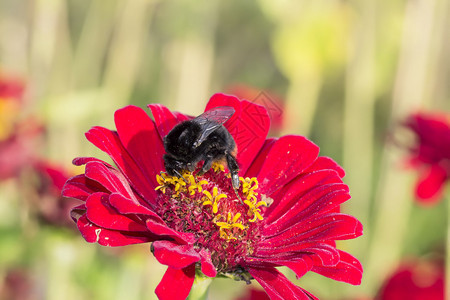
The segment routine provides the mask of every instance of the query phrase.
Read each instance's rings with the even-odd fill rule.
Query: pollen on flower
[[[261,213],[261,209],[258,208],[262,206],[268,207],[267,203],[263,200],[259,201],[256,196],[259,194],[254,191],[258,188],[258,182],[255,177],[251,178],[247,177],[247,178],[240,177],[240,181],[242,184],[242,191],[246,198],[243,202],[249,207],[247,215],[253,218],[248,221],[250,222],[254,222],[257,220],[263,220]]]
[[[204,200],[203,205],[212,205],[214,214],[217,214],[218,210],[218,203],[220,199],[227,198],[227,195],[218,193],[218,189],[219,188],[215,187],[213,189],[213,194],[206,190],[203,191],[205,202]]]
[[[238,239],[233,235],[232,228],[237,228],[243,230],[246,228],[243,224],[239,222],[240,223],[237,222],[241,215],[242,214],[238,213],[233,217],[231,217],[231,213],[229,211],[228,214],[227,218],[225,222],[216,222],[216,225],[220,226],[219,227],[220,237],[229,240],[234,240]],[[219,220],[223,216],[219,215],[218,215]]]
[[[186,171],[182,173],[182,177],[170,176],[164,172],[158,175],[156,179],[159,185],[156,189],[158,193],[159,213],[169,227],[177,231],[191,233],[196,237],[195,247],[199,249],[206,248],[211,252],[212,261],[218,271],[237,268],[241,259],[254,252],[254,242],[260,234],[260,227],[254,224],[258,221],[263,220],[262,206],[267,206],[266,202],[262,200],[265,196],[257,194],[258,182],[255,178],[240,178],[240,187],[235,191],[228,173],[221,164],[215,164],[208,172],[202,173],[198,170],[191,173]]]
[[[190,173],[188,177],[189,185],[188,190],[190,194],[191,195],[193,195],[197,192],[202,193],[203,190],[202,185],[207,184],[208,184],[208,181],[203,179],[197,182],[195,181],[195,177],[191,174]]]
[[[214,172],[218,173],[219,172],[224,172],[225,170],[224,165],[220,163],[216,162],[215,161],[212,165],[212,170],[213,168]]]

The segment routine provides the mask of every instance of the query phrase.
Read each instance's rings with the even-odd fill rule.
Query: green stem
[[[207,300],[208,290],[213,278],[208,277],[197,271],[193,286],[187,299],[190,300]]]

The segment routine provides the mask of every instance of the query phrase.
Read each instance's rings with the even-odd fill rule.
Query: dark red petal
[[[245,174],[245,177],[256,177],[259,172],[264,164],[266,158],[268,153],[273,146],[277,140],[276,138],[270,138],[266,139],[263,145],[255,158]]]
[[[416,187],[416,194],[419,201],[423,204],[433,204],[440,200],[442,196],[443,189],[445,181],[448,175],[445,169],[438,165],[434,163],[430,168],[426,170],[421,174]]]
[[[321,170],[330,169],[335,171],[338,173],[339,177],[343,178],[345,176],[345,172],[343,168],[336,163],[335,161],[328,157],[326,157],[320,156],[322,157],[318,157],[316,161],[308,168],[307,172],[312,172],[317,170]]]
[[[168,227],[164,224],[162,224],[151,219],[148,219],[146,222],[147,228],[154,234],[158,236],[161,236],[173,239],[179,243],[184,244],[191,244],[195,242],[195,238],[193,234],[191,233],[185,233],[176,231]]]
[[[97,192],[100,190],[94,190],[87,186],[87,179],[84,174],[81,174],[68,179],[62,190],[62,196],[70,198],[73,198],[85,201],[89,196],[90,195],[95,192]],[[101,191],[102,187],[100,186],[99,186]],[[106,192],[105,188],[102,190]]]
[[[176,269],[169,267],[163,277],[156,289],[155,292],[159,300],[185,300],[188,296],[193,284],[195,277],[195,266],[194,264],[182,269]]]
[[[87,219],[85,214],[78,219],[77,224],[79,230],[87,242],[92,243],[98,242],[100,245],[113,247],[122,246],[133,244],[151,242],[154,240],[150,233],[147,235],[138,235],[126,234],[122,232],[118,231],[111,230],[99,227],[92,223]]]
[[[127,198],[122,195],[117,193],[112,193],[109,198],[109,202],[119,213],[127,215],[128,214],[139,214],[151,216],[155,221],[164,222],[156,213],[142,205],[138,202],[130,198]]]
[[[211,253],[203,248],[202,248],[199,253],[201,257],[201,269],[202,273],[209,277],[214,277],[217,275],[217,271],[215,267],[212,262],[211,257]]]
[[[310,167],[317,157],[319,152],[319,148],[304,137],[291,135],[293,136],[283,136],[276,141],[267,154],[263,165],[257,176],[259,183],[259,188],[261,192],[269,196],[278,189],[284,186],[309,167]]]
[[[252,257],[251,262],[248,263],[248,267],[254,267],[258,269],[264,268],[271,268],[275,266],[285,266],[289,268],[296,274],[297,278],[299,278],[306,274],[314,265],[314,260],[308,255],[300,255],[296,254],[295,257],[293,254],[285,259],[274,256],[263,258],[256,258]]]
[[[271,196],[274,200],[274,205],[272,205],[266,210],[265,215],[267,219],[266,222],[270,223],[280,218],[284,214],[291,210],[294,205],[299,201],[303,195],[309,191],[311,191],[316,187],[324,186],[336,183],[342,183],[341,179],[337,173],[333,170],[319,170],[301,175]],[[329,188],[334,189],[334,185]],[[341,203],[335,203],[335,205],[339,205]]]
[[[89,220],[93,223],[103,228],[122,231],[143,232],[148,232],[147,227],[143,224],[135,221],[123,215],[118,213],[109,203],[109,195],[104,193],[93,193],[86,201],[86,215]]]
[[[314,264],[314,263],[310,256],[305,255],[301,258],[295,260],[279,261],[280,265],[286,266],[290,269],[296,274],[297,278],[301,278],[304,275],[309,271],[310,271]]]
[[[93,161],[101,163],[108,167],[112,168],[113,166],[101,160],[94,157],[78,157],[74,159],[73,159],[72,163],[77,166],[81,166],[86,164],[89,162]]]
[[[280,229],[283,229],[296,224],[303,220],[315,217],[319,214],[323,214],[329,212],[340,204],[350,199],[350,195],[348,193],[348,187],[344,184],[336,183],[338,184],[329,184],[322,186],[317,186],[306,193],[297,198],[297,201],[287,208],[279,212],[283,212],[282,216],[274,215],[274,218],[270,213],[264,221],[267,225],[265,225],[265,232],[269,235],[278,233]]]
[[[272,261],[282,265],[287,265],[280,261],[286,260],[293,256],[297,260],[300,254],[302,259],[307,259],[306,257],[310,256],[310,260],[316,264],[326,266],[333,266],[337,264],[340,258],[338,250],[334,246],[321,242],[307,242],[299,241],[295,243],[287,243],[284,245],[275,246],[271,247],[269,243],[260,245],[254,255],[263,257],[272,258]]]
[[[181,269],[193,264],[201,259],[201,258],[198,252],[194,250],[193,245],[180,245],[176,243],[169,241],[155,241],[152,245],[152,250],[155,257],[161,264],[167,265],[172,268],[177,269]]]
[[[86,177],[99,183],[106,189],[113,194],[114,192],[123,194],[129,197],[134,197],[133,193],[126,178],[117,170],[113,168],[108,168],[103,163],[93,161],[86,164],[85,173]]]
[[[339,250],[340,258],[340,262],[336,266],[330,267],[325,267],[317,266],[313,267],[312,271],[332,279],[352,284],[353,285],[357,285],[361,284],[361,282],[363,271],[362,266],[358,260],[349,254],[343,251]]]
[[[78,220],[78,219],[86,213],[86,206],[84,203],[82,204],[72,208],[70,212],[70,215],[72,219],[76,224]]]
[[[317,299],[312,295],[301,288],[295,285],[288,280],[284,275],[274,268],[259,269],[255,268],[249,268],[248,270],[251,275],[258,281],[272,300],[284,300],[288,299],[297,300],[306,300]]]
[[[263,235],[265,238],[261,245],[269,244],[275,247],[299,241],[307,242],[318,241],[352,239],[362,235],[362,224],[353,216],[343,214],[333,213],[334,214],[321,215],[315,218],[296,223],[292,226],[276,232],[269,236],[263,231]]]
[[[214,94],[209,101],[204,111],[206,111],[219,106],[230,106],[235,109],[235,113],[224,125],[232,135],[237,145],[237,160],[240,167],[240,173],[244,175],[264,143],[266,137],[270,127],[270,119],[266,109],[262,106],[250,102],[246,100],[241,101],[237,98],[233,96],[222,94]]]
[[[115,112],[115,122],[118,134],[122,143],[130,155],[140,168],[145,178],[152,183],[154,187],[158,186],[155,175],[164,170],[163,159],[163,155],[165,152],[162,141],[157,131],[153,122],[144,110],[135,106],[127,106]]]
[[[127,180],[134,188],[149,204],[153,205],[156,197],[155,187],[145,178],[134,160],[130,156],[122,144],[117,134],[117,133],[102,127],[92,127],[86,134],[87,139],[97,147],[108,154],[113,160],[118,167],[125,176]]]
[[[188,119],[188,117],[180,113],[173,113],[166,107],[162,105],[158,104],[151,104],[147,106],[151,109],[151,111],[158,131],[162,140],[173,128],[173,127],[179,123]]]

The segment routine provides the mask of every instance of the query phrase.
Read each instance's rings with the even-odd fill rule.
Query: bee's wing
[[[233,107],[225,106],[220,106],[207,111],[195,118],[193,121],[202,126],[202,133],[200,137],[194,142],[194,147],[197,147],[206,140],[208,136],[223,124],[233,115],[235,111]]]

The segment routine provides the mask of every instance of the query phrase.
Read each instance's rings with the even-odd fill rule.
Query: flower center
[[[206,248],[211,252],[213,262],[219,272],[228,272],[238,268],[239,264],[243,257],[253,253],[254,249],[254,243],[259,234],[257,222],[262,220],[261,207],[268,204],[263,201],[258,201],[258,182],[256,178],[246,178],[240,177],[240,186],[238,190],[233,189],[230,175],[221,164],[213,164],[213,168],[200,176],[199,171],[190,172],[184,171],[181,177],[171,176],[163,172],[157,176],[160,206],[159,213],[170,228],[182,232],[191,232],[196,238],[195,248],[199,249]]]

